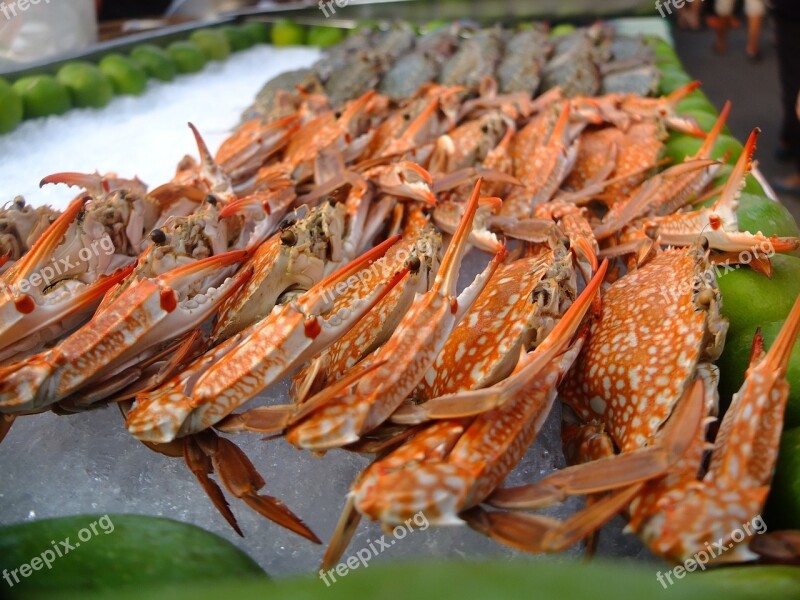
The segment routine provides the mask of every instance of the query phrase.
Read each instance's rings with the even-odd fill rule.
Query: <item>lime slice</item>
[[[306,31],[304,27],[287,19],[282,19],[274,24],[272,30],[272,41],[275,46],[281,46],[302,45],[306,43]]]
[[[100,108],[106,106],[114,96],[114,89],[111,82],[96,65],[87,62],[75,61],[66,64],[60,68],[56,76],[57,80],[67,88],[70,94],[73,104],[78,107],[85,107]]]
[[[6,80],[0,78],[0,134],[9,132],[15,128],[22,120],[24,112],[23,101],[19,95]]]
[[[188,41],[176,41],[167,46],[166,51],[176,64],[177,68],[180,73],[195,73],[201,71],[209,60],[205,54],[195,43]]]
[[[131,59],[151,77],[163,81],[171,81],[175,76],[177,72],[177,68],[174,61],[164,49],[151,44],[142,44],[134,48],[130,53]]]
[[[225,33],[216,29],[200,29],[193,32],[190,36],[190,41],[194,42],[210,60],[225,60],[231,54],[231,47]]]
[[[126,95],[140,95],[145,91],[147,84],[147,77],[146,72],[135,63],[131,58],[115,53],[106,55],[99,63],[100,70],[110,79],[117,94]]]
[[[13,89],[20,95],[23,101],[25,118],[33,118],[66,113],[71,107],[71,102],[68,90],[52,76],[46,75],[35,75],[18,79],[13,85]]]

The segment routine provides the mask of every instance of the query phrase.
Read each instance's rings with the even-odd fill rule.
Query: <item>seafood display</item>
[[[374,454],[374,461],[353,481],[323,560],[324,569],[338,563],[363,516],[391,529],[422,513],[431,525],[466,525],[502,544],[528,552],[558,552],[589,538],[619,513],[655,554],[680,563],[762,510],[769,489],[788,395],[787,364],[800,327],[800,298],[769,351],[756,333],[747,379],[724,415],[718,406],[716,365],[728,332],[714,265],[739,261],[768,274],[772,255],[800,250],[800,239],[741,231],[735,214],[755,157],[757,128],[726,172],[716,150],[732,106],[728,103],[708,132],[680,112],[678,103],[697,88],[696,82],[659,97],[654,55],[647,39],[622,36],[603,23],[554,38],[540,25],[514,30],[461,23],[417,35],[408,25],[358,32],[328,51],[312,68],[282,74],[266,84],[236,130],[213,155],[191,123],[199,157],[180,160],[173,179],[155,187],[113,174],[53,173],[41,185],[70,185],[82,190],[61,214],[13,199],[0,212],[0,440],[18,420],[45,411],[74,415],[109,403],[119,406],[127,433],[157,452],[183,461],[234,531],[244,535],[222,488],[265,518],[318,545],[320,537],[279,498],[263,493],[267,482],[234,440],[246,434],[320,454],[332,451]],[[571,465],[521,487],[502,487],[536,437],[558,399],[564,416],[563,443]],[[674,165],[660,160],[671,129],[702,139],[695,154]],[[586,506],[565,522],[533,512],[573,496],[587,497]],[[735,540],[724,561],[747,561],[770,553]],[[283,381],[292,381],[285,403],[265,405],[258,396]],[[466,253],[480,256],[482,271],[458,285]]]

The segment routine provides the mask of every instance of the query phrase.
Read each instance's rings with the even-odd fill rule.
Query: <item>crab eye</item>
[[[407,262],[409,269],[413,272],[418,272],[421,267],[421,259],[417,256],[411,256]]]
[[[487,134],[489,130],[489,129],[488,125],[485,124],[481,126],[481,131],[485,134]]]
[[[698,304],[704,307],[709,307],[714,299],[714,294],[712,290],[708,289],[704,289],[698,294],[697,299]]]
[[[25,206],[25,199],[21,196],[16,196],[13,201],[16,207],[20,209],[24,208]]]
[[[295,232],[291,229],[287,229],[282,232],[280,237],[281,243],[287,246],[294,246],[297,242],[297,236]]]
[[[163,245],[166,241],[166,235],[164,231],[160,229],[155,229],[150,232],[149,236],[152,241],[157,245]]]
[[[205,198],[205,202],[213,206],[217,206],[218,200],[213,194],[208,194]]]

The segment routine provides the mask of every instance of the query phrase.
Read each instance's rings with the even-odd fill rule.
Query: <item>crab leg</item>
[[[396,413],[391,420],[404,424],[415,424],[434,419],[457,419],[478,415],[503,406],[521,394],[543,370],[555,360],[556,356],[564,352],[566,346],[573,337],[596,295],[607,271],[608,263],[604,261],[582,295],[576,301],[542,343],[528,354],[523,350],[514,373],[496,385],[481,389],[468,390],[445,395],[428,401],[422,404],[405,407],[411,409]]]
[[[690,212],[672,215],[647,221],[646,226],[655,226],[662,243],[670,245],[690,245],[701,235],[705,236],[711,248],[727,252],[753,251],[768,255],[771,251],[784,252],[800,249],[800,238],[789,238],[767,237],[760,233],[754,234],[739,231],[735,212],[738,207],[738,198],[745,181],[745,177],[750,171],[760,129],[756,128],[751,134],[719,198],[712,207]]]
[[[332,343],[347,331],[408,273],[407,267],[380,282],[365,292],[352,283],[355,276],[384,254],[399,238],[391,238],[316,285],[297,300],[275,308],[266,318],[252,326],[240,336],[211,351],[214,356],[225,355],[202,371],[186,396],[179,400],[170,395],[161,395],[157,389],[129,415],[128,431],[152,441],[170,441],[179,434],[186,435],[203,430],[213,425],[297,366]],[[351,295],[347,303],[333,304],[329,297],[335,288],[343,285]],[[147,424],[151,421],[160,423],[156,430]],[[197,362],[206,362],[203,356]],[[161,415],[168,420],[162,423]]]
[[[154,279],[144,279],[131,286],[110,305],[101,310],[90,322],[50,350],[0,370],[0,412],[10,412],[37,409],[62,400],[84,387],[123,370],[141,359],[141,355],[164,341],[165,335],[178,337],[198,326],[213,313],[219,302],[244,282],[249,271],[223,281],[227,266],[241,261],[246,253],[242,251],[233,251],[182,266]],[[216,289],[208,287],[205,293],[183,298],[192,287],[209,279],[220,286]]]
[[[745,381],[726,413],[716,437],[708,470],[698,482],[697,475],[698,460],[690,461],[676,474],[681,480],[668,486],[666,481],[650,483],[641,501],[632,507],[631,527],[638,531],[653,550],[679,562],[704,547],[705,541],[722,539],[731,549],[717,557],[716,562],[749,560],[756,557],[741,540],[732,540],[731,536],[742,523],[761,514],[775,466],[789,388],[786,376],[789,360],[800,330],[800,297],[798,297],[787,319],[769,351],[764,355],[762,338],[757,332]]]
[[[652,213],[663,215],[672,213],[686,203],[694,195],[705,189],[715,174],[720,163],[711,159],[711,153],[730,112],[730,103],[728,101],[695,157],[688,158],[682,163],[669,168],[649,179],[633,192],[629,198],[614,205],[600,226],[594,228],[595,237],[600,240],[610,237],[621,230],[634,219]]]
[[[565,350],[597,294],[605,272],[605,265],[580,297],[566,313],[558,326],[534,354],[536,358],[520,368],[512,379],[498,385],[490,394],[503,397],[503,401],[494,403],[495,407],[471,421],[464,419],[436,421],[395,451],[374,463],[361,475],[349,494],[346,506],[323,561],[327,565],[337,562],[359,522],[359,513],[387,524],[396,524],[421,511],[432,524],[462,524],[463,512],[482,502],[520,459],[541,428],[555,399],[557,383],[579,352],[582,340]],[[473,392],[464,392],[459,396],[468,402]]]
[[[355,387],[353,392],[342,398],[333,398],[325,391],[307,402],[302,409],[304,419],[293,426],[287,435],[287,441],[300,447],[321,450],[353,443],[363,434],[376,428],[390,416],[416,385],[435,359],[452,330],[480,293],[506,253],[504,247],[497,252],[494,259],[474,283],[456,298],[456,288],[458,271],[479,202],[480,182],[478,179],[461,223],[446,252],[431,290],[417,298],[411,309],[403,318],[391,338],[374,356],[375,360],[393,359],[386,365],[364,376]]]
[[[184,454],[186,462],[215,505],[238,534],[243,535],[218,486],[207,476],[215,471],[227,490],[263,516],[283,527],[317,544],[322,543],[306,524],[278,499],[269,495],[258,494],[259,490],[265,486],[265,482],[246,455],[234,444],[209,430],[186,438]]]

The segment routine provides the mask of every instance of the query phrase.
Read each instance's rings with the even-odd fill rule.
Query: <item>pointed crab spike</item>
[[[216,162],[213,157],[199,131],[190,121],[188,124],[194,136],[201,162],[202,173],[212,191],[222,196],[227,199],[234,196],[229,179]]]
[[[437,97],[430,102],[406,129],[403,133],[401,137],[409,143],[413,141],[416,136],[425,125],[429,119],[438,109],[440,104],[440,99]]]
[[[72,201],[64,212],[51,224],[23,257],[15,264],[11,278],[7,283],[12,283],[23,280],[32,274],[41,262],[49,259],[53,254],[55,250],[62,242],[66,232],[69,227],[83,209],[89,197],[84,195]]]
[[[670,104],[676,104],[701,86],[701,82],[699,80],[695,80],[679,88],[666,96],[667,99]]]
[[[571,102],[568,101],[564,103],[564,107],[551,133],[548,143],[557,140],[566,142],[566,136],[568,135],[571,110]]]
[[[694,156],[695,159],[710,158],[711,154],[730,113],[731,103],[729,99],[725,104],[719,116],[711,130],[708,133],[704,142],[701,147]]]
[[[322,570],[327,570],[335,567],[340,560],[351,540],[361,520],[361,514],[356,510],[354,497],[352,494],[348,494],[345,506],[330,541],[323,558],[320,566]]]
[[[751,133],[726,183],[720,196],[714,204],[711,210],[715,213],[720,212],[721,209],[729,208],[731,212],[735,211],[737,199],[739,192],[745,183],[745,178],[752,168],[752,161],[756,148],[756,144],[758,137],[761,132],[761,128],[755,128]],[[712,227],[715,225],[712,219]]]
[[[377,93],[374,89],[370,89],[359,97],[351,101],[344,111],[341,114],[337,120],[337,126],[346,131],[347,129],[347,125],[360,113],[365,110],[369,103],[376,94]]]
[[[767,354],[765,360],[768,368],[780,374],[781,377],[785,377],[788,367],[789,362],[794,345],[800,332],[800,296],[798,296],[793,307],[782,328]]]
[[[453,236],[442,260],[432,288],[438,290],[441,295],[454,296],[456,292],[456,286],[462,257],[465,251],[474,220],[480,201],[480,190],[482,183],[482,178],[477,179],[472,193],[458,227]]]

